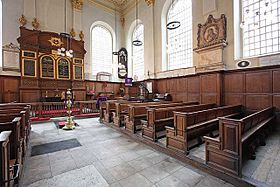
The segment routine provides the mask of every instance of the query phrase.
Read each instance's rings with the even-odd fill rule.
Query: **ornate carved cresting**
[[[198,53],[199,53],[198,58],[198,63],[196,66],[196,71],[199,72],[218,70],[219,70],[225,69],[225,64],[223,60],[223,49],[227,46],[226,35],[226,17],[223,13],[220,18],[216,19],[211,15],[209,15],[205,24],[199,24],[198,26],[197,41],[197,48],[193,50]]]
[[[154,5],[155,1],[156,0],[145,0],[145,1],[148,6],[153,5]]]
[[[226,36],[227,38],[226,31],[226,23],[227,25],[226,18],[226,17],[223,13],[220,18],[216,19],[211,15],[209,15],[207,20],[205,24],[200,24],[198,25],[197,42],[197,48],[193,50],[196,51],[198,51],[204,48],[208,48],[209,47],[218,45],[225,46],[227,45]]]
[[[60,47],[63,43],[64,44],[61,40],[61,38],[53,37],[52,36],[50,40],[48,40],[52,46]]]
[[[82,10],[84,2],[84,0],[72,0],[72,4],[73,8],[78,10]]]
[[[27,23],[27,21],[24,15],[23,15],[19,18],[19,22],[21,26],[25,26]]]
[[[37,18],[33,18],[32,25],[35,30],[38,30],[40,25]]]
[[[76,35],[76,33],[73,27],[70,32],[71,37],[74,38]]]
[[[82,42],[84,39],[84,35],[83,31],[80,31],[79,36]]]

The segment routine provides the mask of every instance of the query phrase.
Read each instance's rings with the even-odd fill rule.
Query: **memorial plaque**
[[[57,71],[58,69],[58,78],[61,79],[70,79],[70,62],[66,59],[64,58],[62,58],[58,60],[58,66]]]
[[[83,67],[81,66],[74,66],[74,72],[75,74],[74,79],[77,80],[83,80]]]
[[[36,76],[36,60],[30,59],[23,59],[23,74],[24,72],[23,76],[37,77]]]
[[[41,77],[44,78],[54,78],[54,59],[52,57],[48,56],[43,56],[41,59]]]

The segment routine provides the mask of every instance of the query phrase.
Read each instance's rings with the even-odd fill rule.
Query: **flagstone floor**
[[[23,174],[20,182],[20,186],[37,187],[48,187],[52,186],[61,187],[86,187],[97,186],[104,187],[108,186],[115,187],[124,186],[122,187],[155,186],[170,187],[175,186],[182,187],[186,186],[205,187],[233,186],[232,185],[198,170],[164,154],[156,151],[146,145],[135,142],[118,132],[104,125],[99,123],[97,118],[75,120],[80,126],[72,131],[65,131],[57,128],[53,122],[47,122],[32,125],[32,132],[30,140],[29,152],[25,161]],[[77,139],[81,146],[73,148],[31,157],[30,154],[32,146],[61,141],[71,139]]]

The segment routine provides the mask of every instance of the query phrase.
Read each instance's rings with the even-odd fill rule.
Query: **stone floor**
[[[152,186],[161,186],[166,187],[177,186],[181,187],[188,186],[204,187],[209,186],[217,187],[222,186],[233,186],[225,182],[202,172],[166,155],[156,151],[145,145],[133,141],[124,135],[115,130],[100,124],[96,118],[77,120],[76,121],[80,126],[73,131],[68,131],[58,130],[55,126],[53,122],[49,122],[32,125],[32,131],[29,149],[29,156],[31,146],[71,139],[75,138],[80,142],[82,146],[52,153],[35,156],[31,157],[27,156],[21,181],[20,186],[39,187],[51,186],[62,187],[112,186],[116,187],[121,186],[134,187],[141,186],[145,187]]]
[[[256,156],[256,160],[249,160],[244,163],[243,170],[243,175],[250,177],[258,181],[265,183],[266,185],[278,187],[280,186],[280,146],[279,148],[280,142],[280,130],[276,130],[273,134],[268,137],[266,141],[266,146],[261,146],[257,148]]]

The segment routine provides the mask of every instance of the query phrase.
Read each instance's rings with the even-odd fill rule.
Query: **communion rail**
[[[67,116],[67,110],[64,102],[38,102],[34,103],[29,103],[31,107],[30,114],[32,120],[36,121],[36,119],[42,119],[47,118],[45,119],[56,117],[60,117]],[[94,101],[75,101],[72,106],[72,115],[78,117],[88,117],[92,116],[97,113],[98,113],[98,110],[96,106],[96,100],[92,100]]]

